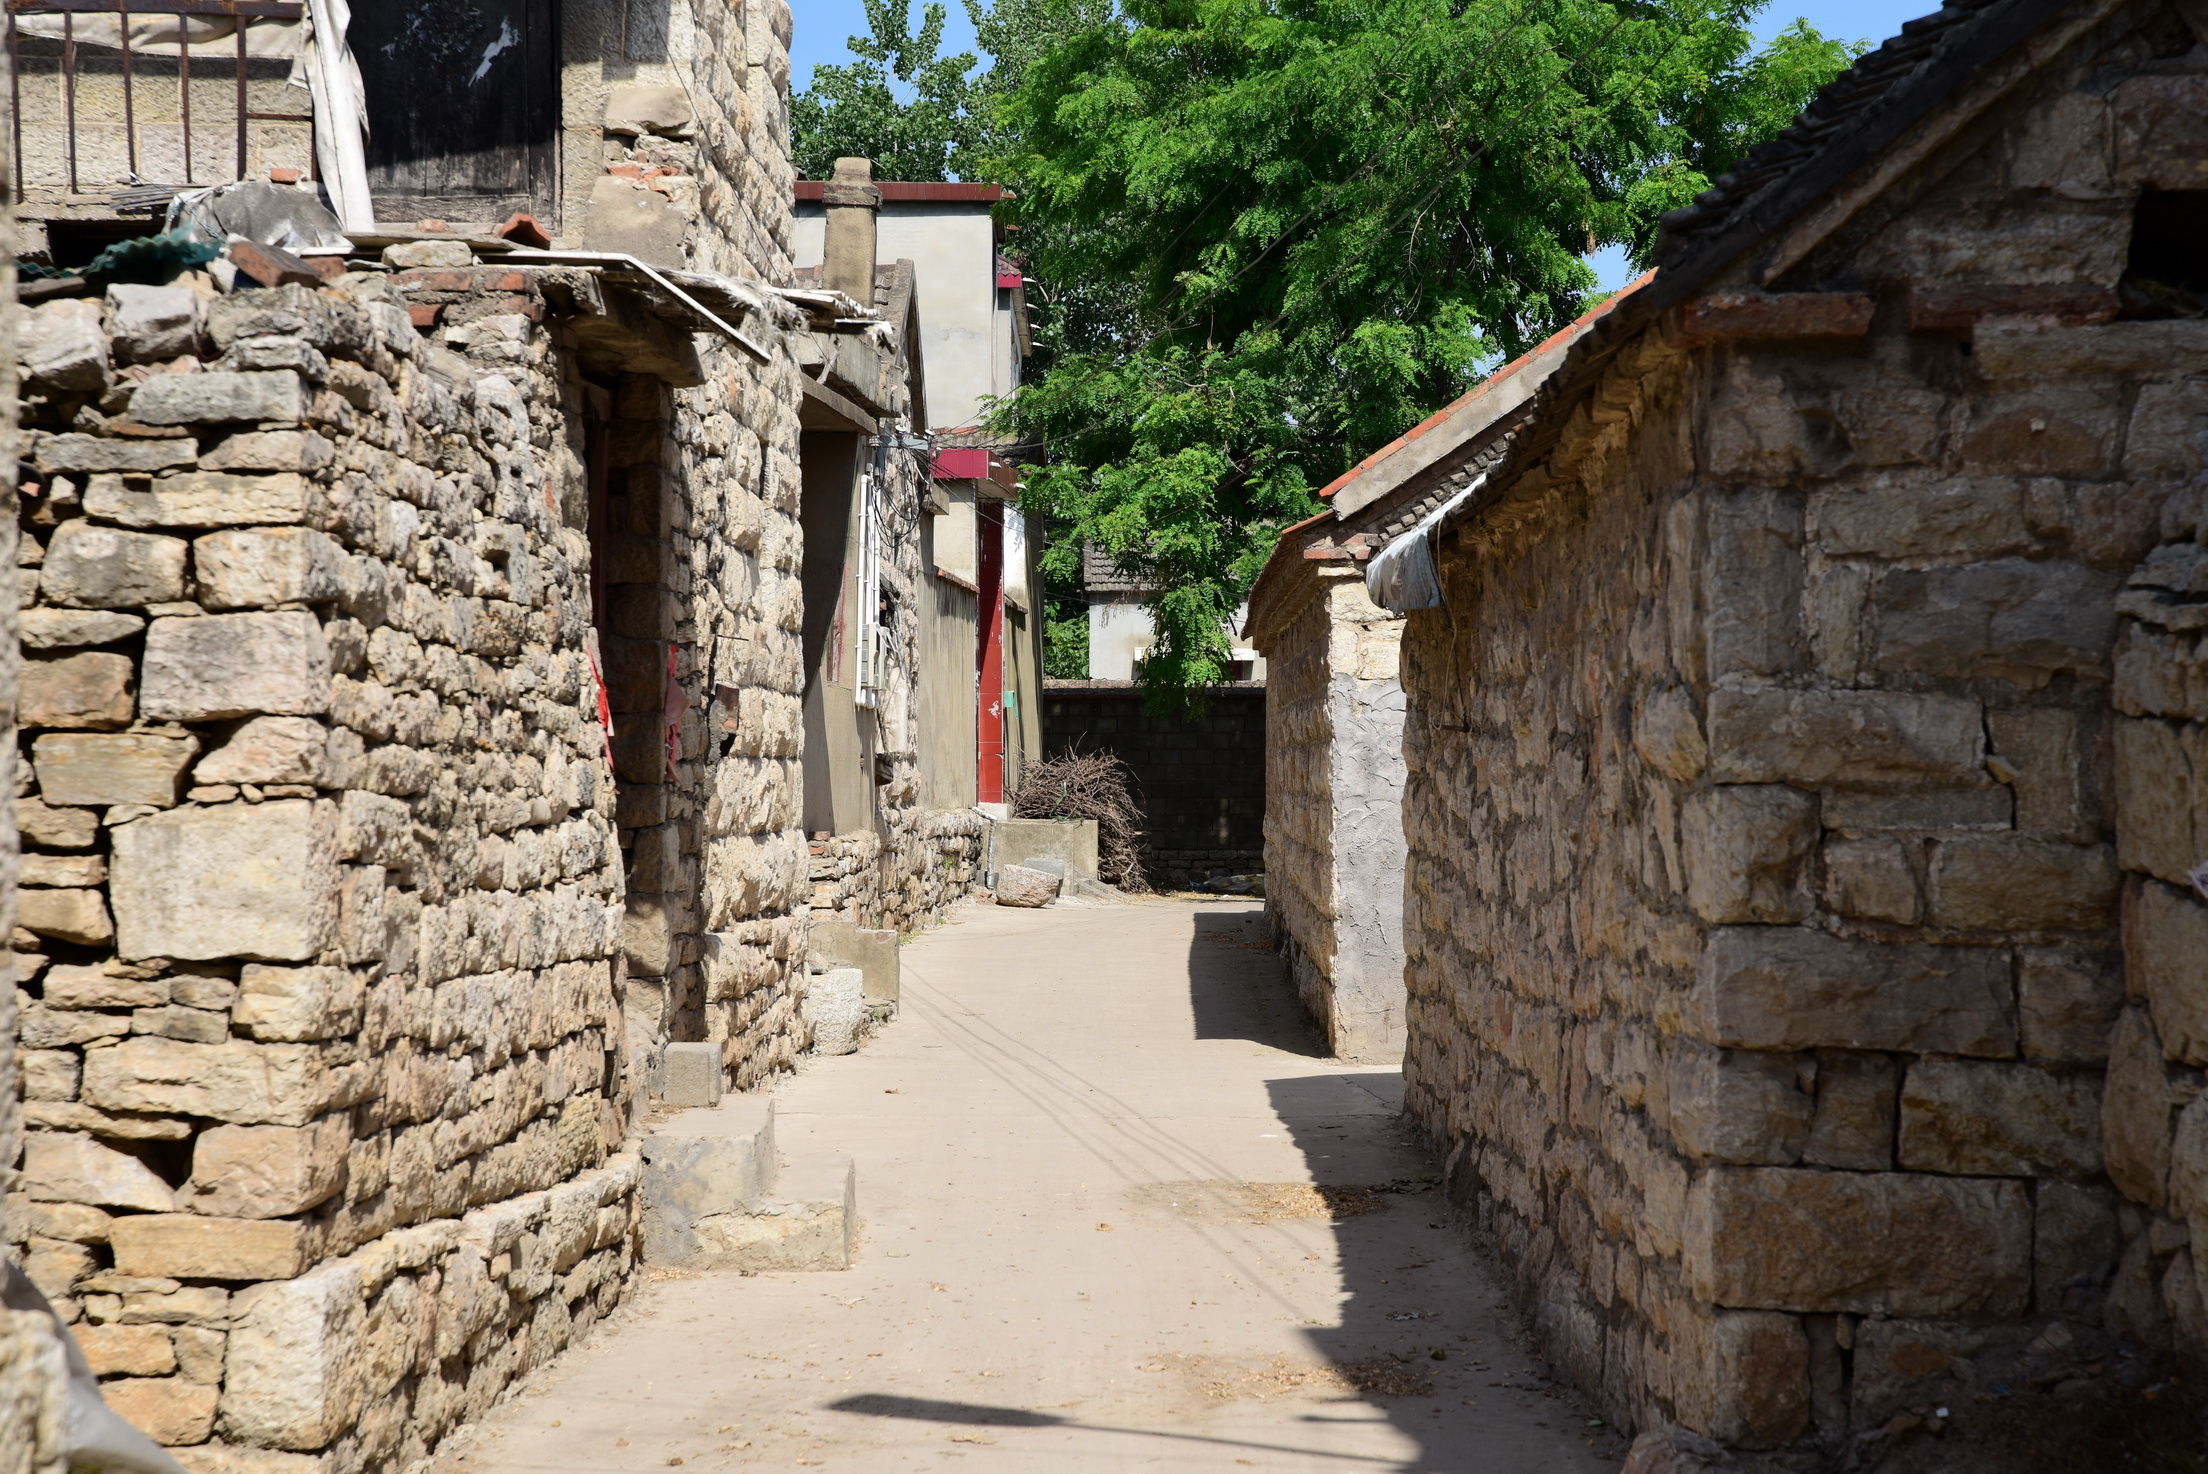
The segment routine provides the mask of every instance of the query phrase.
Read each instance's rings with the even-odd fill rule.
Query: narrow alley
[[[1428,1160],[1399,1127],[1400,1073],[1327,1061],[1260,935],[1261,908],[1247,902],[1150,902],[1096,909],[971,907],[905,949],[903,1013],[856,1055],[814,1060],[777,1090],[778,1134],[786,1156],[825,1146],[855,1154],[863,1232],[851,1271],[769,1275],[654,1272],[628,1308],[439,1456],[441,1474],[510,1474],[547,1469],[1041,1469],[1575,1471],[1615,1467],[1615,1440],[1541,1376],[1493,1279],[1431,1192]]]

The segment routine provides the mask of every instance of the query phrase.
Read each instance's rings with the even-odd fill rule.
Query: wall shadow
[[[1284,986],[1283,968],[1265,929],[1263,911],[1256,908],[1196,910],[1187,965],[1197,1039],[1246,1039],[1287,1053],[1314,1058],[1330,1056],[1323,1033],[1302,1009],[1292,987]]]
[[[1402,1115],[1403,1082],[1399,1072],[1347,1071],[1338,1075],[1292,1077],[1267,1082],[1274,1110],[1304,1157],[1330,1218],[1344,1295],[1337,1324],[1303,1331],[1311,1347],[1416,1446],[1417,1453],[1392,1467],[1421,1474],[1585,1474],[1616,1469],[1627,1444],[1548,1369],[1535,1353],[1529,1324],[1513,1309],[1502,1269],[1476,1249],[1439,1189],[1438,1171],[1422,1139]],[[1316,1404],[1307,1420],[1346,1416]]]

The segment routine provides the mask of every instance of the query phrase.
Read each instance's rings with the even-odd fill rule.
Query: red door
[[[979,538],[978,697],[978,789],[981,803],[1003,802],[1005,742],[1003,692],[1003,533],[1002,503],[982,498],[976,505]]]

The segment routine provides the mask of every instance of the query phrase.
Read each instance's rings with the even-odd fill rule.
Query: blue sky
[[[1940,0],[1773,0],[1754,24],[1758,40],[1765,40],[1801,16],[1826,35],[1875,43],[1897,33],[1904,21],[1936,10]],[[809,83],[814,66],[848,61],[847,37],[867,29],[863,0],[795,0],[795,30],[792,49],[792,87],[801,88]],[[974,31],[959,0],[946,0],[945,53],[974,49]],[[1630,278],[1621,252],[1609,250],[1590,258],[1607,289],[1619,288]],[[912,18],[917,25],[927,0],[912,0]]]

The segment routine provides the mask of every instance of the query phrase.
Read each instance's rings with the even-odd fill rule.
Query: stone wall
[[[571,374],[522,291],[423,340],[409,314],[404,277],[354,273],[330,288],[213,293],[204,281],[150,293],[56,303],[25,314],[33,440],[21,551],[26,598],[17,814],[27,843],[18,924],[26,1124],[20,1233],[28,1270],[71,1321],[116,1410],[164,1443],[326,1452],[333,1468],[407,1461],[610,1308],[627,1286],[634,1158],[620,1150],[633,1093],[615,959],[622,871],[590,657],[589,543],[561,514]]]
[[[1305,1007],[1341,1058],[1382,1060],[1400,1057],[1404,1034],[1401,929],[1404,845],[1401,818],[1403,696],[1396,677],[1402,620],[1369,601],[1356,568],[1312,572],[1299,609],[1281,611],[1263,636],[1268,660],[1265,864],[1268,921]]]
[[[1753,1448],[1850,1433],[1988,1366],[2092,1362],[2110,1331],[2199,1348],[2200,1308],[2182,1223],[2198,1220],[2199,1053],[2183,1032],[2199,997],[2199,900],[2185,891],[2184,775],[2199,699],[2192,653],[2201,437],[2199,321],[2115,321],[2133,203],[2202,107],[2201,81],[2120,28],[2068,59],[1806,258],[1791,286],[1844,282],[1876,303],[1858,336],[1790,337],[1780,321],[1714,344],[1659,322],[1625,347],[1577,404],[1549,407],[1551,446],[1441,549],[1450,614],[1415,613],[1406,642],[1412,1111],[1447,1151],[1449,1184],[1509,1260],[1550,1355],[1614,1417],[1636,1426],[1673,1420]]]
[[[815,917],[836,917],[863,928],[916,932],[940,922],[946,910],[980,882],[979,866],[988,821],[976,810],[929,810],[907,807],[885,811],[892,835],[887,844],[872,831],[855,831],[810,842],[811,910]]]
[[[1192,886],[1213,875],[1250,873],[1263,868],[1265,797],[1265,686],[1243,684],[1218,688],[1209,693],[1209,708],[1201,718],[1157,717],[1146,712],[1141,687],[1122,682],[1046,682],[1043,693],[1043,750],[1047,758],[1075,748],[1084,753],[1112,752],[1126,762],[1134,777],[1150,850],[1148,863],[1151,882],[1163,888]]]

